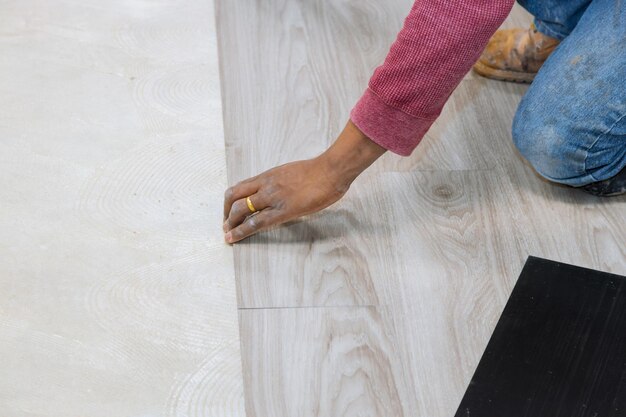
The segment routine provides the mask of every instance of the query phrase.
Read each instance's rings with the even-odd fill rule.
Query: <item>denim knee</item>
[[[533,108],[532,103],[523,100],[519,107],[513,120],[512,133],[514,144],[520,153],[533,167],[540,175],[551,181],[578,186],[578,181],[586,176],[585,167],[586,154],[573,145],[572,139],[577,133],[568,125],[567,120],[548,115],[538,108]]]

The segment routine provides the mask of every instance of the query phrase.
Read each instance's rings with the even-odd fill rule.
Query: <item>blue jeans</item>
[[[540,33],[563,40],[544,64],[520,103],[513,122],[512,132],[514,141],[522,156],[527,159],[539,174],[551,181],[578,187],[615,177],[626,165],[626,0],[517,0],[520,4],[536,17],[535,24]]]

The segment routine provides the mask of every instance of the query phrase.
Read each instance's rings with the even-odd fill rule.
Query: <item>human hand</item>
[[[258,175],[240,182],[226,191],[224,202],[224,229],[226,242],[234,243],[260,231],[321,210],[336,202],[346,193],[354,179],[386,150],[370,140],[349,121],[347,126],[334,144],[324,154],[312,159],[293,162],[273,168]],[[248,196],[256,212],[252,213],[246,201]]]
[[[293,162],[270,169],[255,177],[245,180],[230,188],[225,192],[224,210],[226,242],[234,243],[262,230],[326,208],[341,198],[349,188],[349,184],[337,172],[333,172],[325,159],[321,156],[313,159]],[[246,202],[248,195],[256,211],[253,215]]]

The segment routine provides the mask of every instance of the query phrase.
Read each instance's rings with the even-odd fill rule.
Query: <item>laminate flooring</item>
[[[615,273],[626,273],[626,198],[601,199],[543,181],[523,162],[512,145],[509,125],[526,86],[492,81],[468,73],[417,150],[408,158],[387,154],[357,179],[344,199],[323,212],[252,237],[234,247],[247,413],[249,417],[453,416],[528,254]],[[382,61],[410,7],[411,1],[221,0],[216,3],[229,184],[282,163],[317,156],[333,141],[347,120],[349,111],[362,93],[374,68]],[[527,26],[531,18],[517,5],[504,26]]]
[[[222,241],[222,195],[227,183],[213,1],[195,0],[168,1],[10,0],[0,2],[0,286],[0,415],[4,417],[97,417],[182,416],[231,417],[244,415],[243,384],[232,250]]]

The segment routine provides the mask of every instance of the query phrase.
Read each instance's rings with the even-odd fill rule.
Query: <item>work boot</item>
[[[475,72],[485,77],[500,80],[527,83],[531,82],[544,62],[559,44],[559,40],[539,33],[533,23],[529,29],[509,29],[497,31],[488,42],[487,46],[473,68]]]
[[[585,191],[596,196],[600,196],[604,197],[615,196],[626,194],[626,166],[615,176],[607,180],[596,182],[580,187]]]

